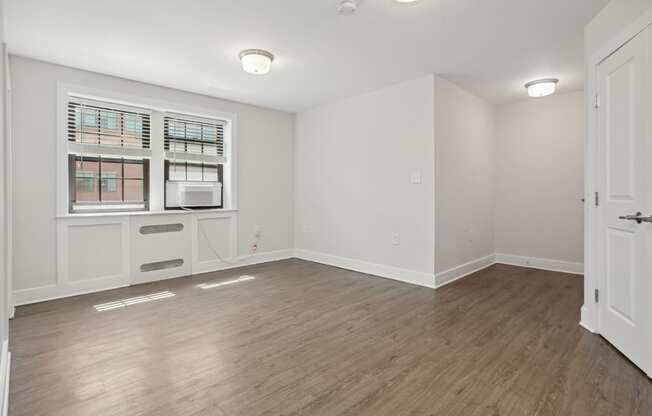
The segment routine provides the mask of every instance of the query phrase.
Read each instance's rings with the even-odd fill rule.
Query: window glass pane
[[[218,172],[217,165],[204,165],[204,181],[214,181],[214,182],[218,181]]]
[[[203,129],[203,135],[202,139],[206,141],[216,142],[217,140],[217,127],[215,126],[204,126]]]
[[[183,139],[185,136],[185,125],[184,123],[180,123],[173,120],[170,120],[168,124],[168,133],[171,137],[176,138]]]
[[[144,165],[141,163],[131,163],[126,161],[124,165],[124,177],[134,179],[141,179],[144,177],[143,174]]]
[[[102,129],[114,130],[118,130],[118,117],[115,112],[107,111],[100,111],[100,125]]]
[[[97,111],[92,109],[86,109],[86,108],[82,110],[82,118],[83,126],[86,127],[97,127]]]
[[[101,208],[108,210],[118,210],[122,207],[136,209],[143,208],[145,200],[145,182],[147,173],[144,160],[126,160],[108,157],[97,160],[84,160],[81,156],[76,156],[74,169],[70,173],[75,175],[74,180],[75,193],[76,199],[72,203],[72,209],[75,211],[98,208],[103,204],[107,205]],[[123,169],[129,176],[125,181],[123,177]]]
[[[169,165],[169,176],[168,174],[169,180],[184,181],[186,180],[186,169],[185,164],[177,164],[170,162]]]
[[[146,114],[136,114],[116,109],[107,108],[97,107],[91,104],[84,104],[71,101],[68,106],[69,118],[73,121],[68,123],[68,132],[69,140],[73,140],[81,143],[134,148],[149,148],[149,124],[150,116]]]
[[[144,199],[144,181],[142,180],[124,179],[124,194],[125,202],[142,202]]]
[[[102,159],[101,164],[102,178],[122,178],[122,160],[112,160]]]
[[[124,114],[124,125],[125,133],[130,134],[140,134],[142,130],[142,121],[140,117],[132,114]]]
[[[187,180],[192,181],[201,181],[202,179],[202,165],[188,164],[187,169]]]
[[[201,125],[189,123],[187,123],[186,126],[186,138],[191,139],[199,140],[202,136],[202,129]]]
[[[96,161],[85,160],[77,158],[75,164],[76,176],[85,178],[90,177],[99,176],[99,163]]]
[[[102,201],[122,201],[122,179],[116,176],[110,176],[113,174],[110,172],[106,174],[102,172],[101,189],[102,192],[101,197]]]
[[[76,189],[76,201],[81,202],[99,202],[99,189],[98,185],[99,179],[92,177],[79,177],[79,175],[75,181]]]

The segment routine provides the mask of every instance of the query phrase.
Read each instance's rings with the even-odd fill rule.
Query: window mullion
[[[99,174],[98,181],[98,201],[101,205],[102,201],[102,155],[98,156],[98,176]]]

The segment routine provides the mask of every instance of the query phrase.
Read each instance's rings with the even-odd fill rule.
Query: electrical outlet
[[[396,246],[400,245],[400,237],[399,233],[393,233],[392,236],[392,244]]]

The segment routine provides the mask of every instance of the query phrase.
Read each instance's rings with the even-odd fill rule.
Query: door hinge
[[[599,95],[595,94],[597,95],[595,95],[594,108],[598,109],[600,106]]]
[[[599,301],[599,290],[597,289],[595,289],[594,293],[595,303],[598,303]]]
[[[595,206],[598,207],[599,205],[599,193],[597,192],[595,192]]]

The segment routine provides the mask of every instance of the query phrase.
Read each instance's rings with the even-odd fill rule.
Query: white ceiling
[[[502,103],[526,97],[524,82],[541,77],[559,77],[561,91],[581,90],[583,81],[583,27],[609,0],[423,0],[411,5],[402,5],[390,0],[361,0],[358,12],[352,17],[340,17],[336,11],[337,0],[5,0],[7,11],[7,42],[11,53],[118,76],[288,111],[295,111],[435,72],[493,102]],[[248,75],[239,68],[238,51],[248,48],[264,48],[277,56],[271,74],[264,76]]]

